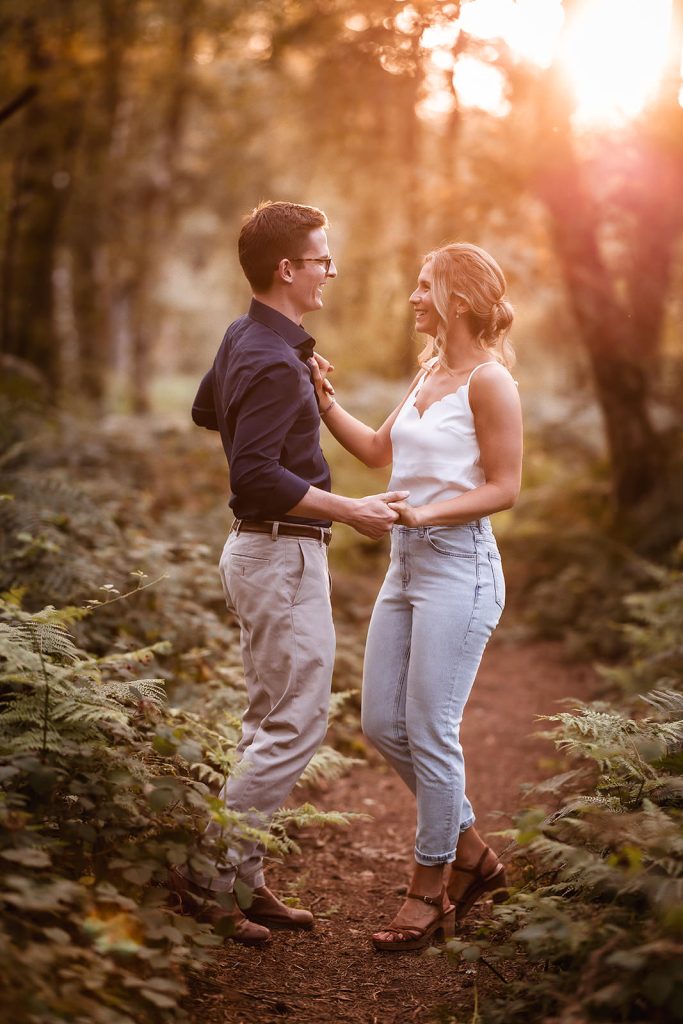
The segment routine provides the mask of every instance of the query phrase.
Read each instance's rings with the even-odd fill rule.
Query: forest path
[[[194,1024],[373,1024],[428,1024],[463,1024],[473,1019],[474,989],[485,993],[497,980],[484,964],[454,964],[445,957],[375,952],[370,945],[369,934],[391,918],[401,903],[399,889],[407,883],[415,824],[414,801],[400,780],[372,753],[368,762],[312,797],[319,807],[372,814],[372,820],[359,820],[347,829],[306,830],[297,837],[303,853],[269,869],[268,881],[279,894],[295,896],[318,915],[314,933],[275,932],[268,947],[255,950],[228,942],[192,987],[191,1018]],[[562,698],[591,699],[598,685],[590,667],[563,663],[558,646],[515,642],[501,629],[487,650],[464,717],[462,734],[468,773],[468,793],[475,807],[479,830],[499,850],[506,842],[492,833],[507,826],[520,803],[520,784],[545,778],[561,769],[553,745],[531,734],[539,728],[534,716],[555,713]],[[488,906],[481,902],[458,934],[472,934]]]

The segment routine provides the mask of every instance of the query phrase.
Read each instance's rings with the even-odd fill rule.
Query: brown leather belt
[[[306,538],[312,538],[329,546],[332,530],[328,528],[278,522],[240,520],[236,519],[232,524],[230,532],[248,532],[270,534],[274,541],[280,536]]]

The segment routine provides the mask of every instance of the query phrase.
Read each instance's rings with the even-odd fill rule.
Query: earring
[[[458,311],[456,311],[456,315],[455,313],[456,318],[460,318],[460,312]]]

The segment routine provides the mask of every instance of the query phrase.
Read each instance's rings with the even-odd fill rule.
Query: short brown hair
[[[322,211],[314,207],[285,202],[263,201],[245,218],[238,240],[239,260],[246,277],[255,291],[266,291],[273,283],[273,274],[281,260],[286,257],[295,258],[299,256],[311,231],[328,226],[327,218]]]

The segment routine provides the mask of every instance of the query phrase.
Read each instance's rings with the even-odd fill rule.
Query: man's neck
[[[260,293],[253,292],[253,298],[259,302],[274,309],[291,320],[300,327],[303,314],[294,307],[286,294]]]

